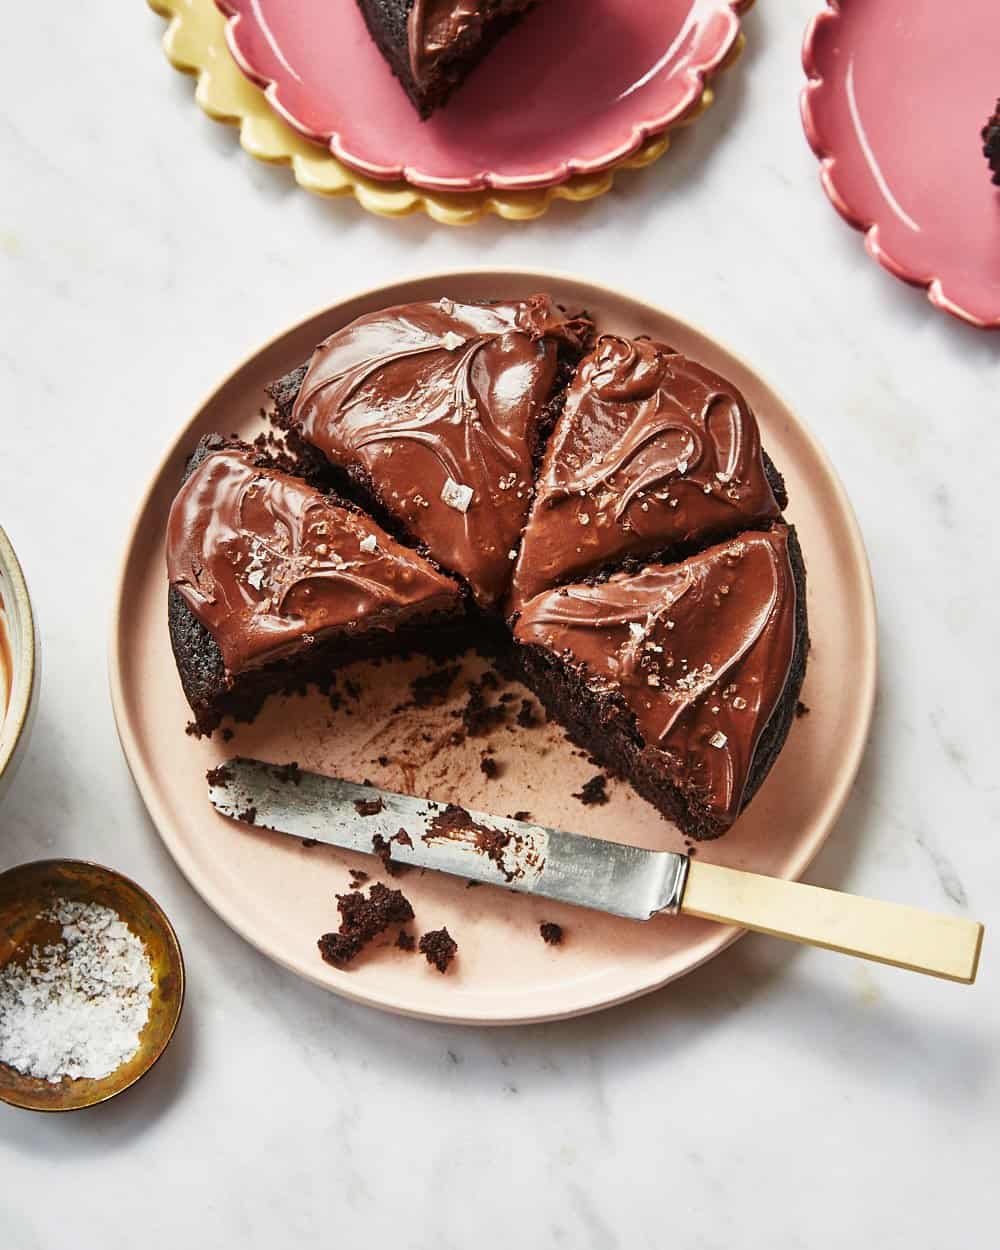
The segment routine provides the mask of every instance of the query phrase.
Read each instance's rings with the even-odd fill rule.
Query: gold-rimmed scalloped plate
[[[136,1053],[115,1071],[99,1079],[63,1079],[56,1083],[25,1075],[0,1062],[0,1100],[24,1109],[49,1112],[77,1110],[104,1102],[132,1086],[158,1061],[171,1041],[182,1010],[185,987],[184,962],[176,934],[161,907],[144,889],[118,871],[85,861],[58,858],[21,864],[0,874],[0,967],[24,956],[33,944],[57,939],[58,927],[38,917],[58,900],[94,902],[113,909],[143,943],[152,968],[153,986],[148,1019],[139,1037]]]
[[[414,907],[420,931],[446,925],[460,945],[459,958],[446,977],[391,944],[374,949],[347,972],[321,962],[316,939],[338,923],[334,896],[349,887],[349,868],[374,869],[371,859],[229,823],[208,804],[205,771],[232,754],[251,755],[403,791],[504,813],[526,810],[543,823],[653,847],[680,849],[684,838],[624,784],[612,784],[607,806],[582,806],[573,796],[596,770],[553,724],[525,730],[511,723],[488,736],[452,744],[462,689],[438,708],[404,708],[419,660],[359,666],[357,695],[335,710],[324,696],[271,701],[252,726],[238,726],[231,742],[185,736],[190,713],[181,692],[167,632],[163,530],[187,455],[202,434],[219,429],[252,437],[259,431],[265,384],[300,364],[323,337],[368,311],[409,300],[520,297],[545,289],[563,303],[587,308],[602,328],[664,340],[729,377],[746,393],[759,417],[764,443],[786,480],[809,571],[809,606],[814,647],[803,696],[813,712],[795,723],[783,752],[750,808],[726,837],[697,848],[704,859],[785,878],[800,876],[831,830],[854,780],[868,732],[875,689],[876,653],[874,600],[864,547],[849,503],[829,463],[803,423],[756,372],[714,340],[664,310],[579,279],[534,271],[482,270],[419,277],[345,299],[279,334],[231,372],[181,428],[154,475],[126,543],[109,655],[112,697],[121,742],[140,792],[163,840],[190,882],[227,923],[274,960],[311,981],[360,1002],[412,1015],[463,1023],[504,1024],[555,1019],[595,1010],[653,990],[712,957],[737,936],[735,930],[683,917],[663,917],[642,925],[488,888],[468,890],[461,881],[411,873],[400,882]],[[563,924],[567,939],[558,949],[544,945],[537,929],[542,920]],[[490,746],[501,775],[489,780],[480,769],[483,751]]]

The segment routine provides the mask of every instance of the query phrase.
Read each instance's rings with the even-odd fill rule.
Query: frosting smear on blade
[[[513,631],[518,642],[552,651],[580,670],[594,690],[619,694],[632,713],[647,750],[660,753],[675,785],[707,809],[722,828],[730,825],[740,811],[758,743],[785,689],[796,648],[796,586],[789,555],[789,530],[779,524],[768,532],[744,534],[673,566],[651,565],[638,574],[616,574],[605,582],[571,585],[542,593],[525,605]]]
[[[217,643],[228,673],[235,674],[295,652],[330,631],[391,628],[412,615],[456,607],[461,595],[458,586],[415,552],[403,547],[368,519],[339,506],[304,481],[269,467],[258,467],[253,451],[228,447],[210,452],[191,474],[174,500],[168,523],[167,558],[169,580]]]
[[[512,608],[555,583],[574,579],[624,558],[709,542],[779,516],[780,509],[765,471],[757,422],[737,388],[705,367],[654,341],[604,335],[580,366],[568,390],[564,408],[548,445],[515,573]]]
[[[314,353],[292,410],[292,425],[333,463],[355,476],[360,472],[366,486],[382,506],[446,568],[465,577],[481,605],[492,605],[505,591],[512,575],[512,559],[529,506],[539,421],[556,385],[559,347],[578,353],[590,323],[564,316],[545,295],[526,300],[485,305],[457,303],[447,299],[392,308],[364,316],[327,339]]]

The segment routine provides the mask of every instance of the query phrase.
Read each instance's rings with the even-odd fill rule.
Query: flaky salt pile
[[[135,1055],[149,1013],[153,981],[151,964],[142,943],[114,910],[99,904],[60,900],[39,918],[60,923],[62,942],[33,947],[25,963],[10,963],[0,971],[0,1060],[23,1074],[57,1083],[63,1077],[96,1079],[109,1075]]]

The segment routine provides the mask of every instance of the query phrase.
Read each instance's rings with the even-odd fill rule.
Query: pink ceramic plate
[[[270,103],[295,129],[327,145],[339,160],[375,178],[405,179],[422,189],[451,190],[539,188],[558,184],[574,174],[600,172],[636,151],[645,139],[684,118],[700,102],[706,78],[725,62],[739,34],[739,14],[752,0],[658,0],[657,4],[622,0],[544,0],[491,52],[444,109],[422,123],[371,39],[355,0],[216,0],[230,19],[226,36],[237,63],[253,81],[265,87]]]
[[[822,182],[833,204],[848,222],[865,233],[868,252],[895,276],[926,289],[932,303],[981,328],[1000,328],[1000,190],[992,185],[979,134],[1000,92],[1000,12],[996,0],[965,0],[958,5],[932,0],[829,0],[830,8],[815,18],[806,35],[803,59],[809,82],[802,94],[802,115],[807,137],[822,162]]]
[[[668,341],[736,380],[757,409],[768,449],[785,476],[808,565],[813,651],[803,697],[813,712],[795,723],[781,757],[751,807],[727,837],[698,848],[705,859],[790,878],[801,874],[831,829],[855,776],[869,725],[875,681],[875,616],[866,558],[849,503],[824,456],[803,426],[762,380],[718,344],[664,312],[589,283],[541,273],[478,271],[410,280],[342,302],[281,334],[232,373],[183,427],[153,479],[129,539],[120,582],[111,649],[111,691],[121,741],[139,789],[165,843],[195,888],[232,927],[281,964],[331,990],[378,1007],[457,1022],[504,1023],[559,1018],[610,1005],[662,985],[721,951],[736,935],[734,930],[687,918],[660,918],[643,925],[430,874],[408,874],[400,883],[415,907],[417,932],[445,924],[460,944],[460,958],[446,977],[387,942],[344,972],[321,962],[316,938],[337,924],[334,895],[347,889],[349,867],[373,868],[371,859],[240,827],[218,816],[207,802],[204,771],[234,753],[251,754],[400,790],[506,813],[525,808],[544,823],[655,847],[680,848],[681,835],[624,784],[612,784],[607,806],[585,807],[571,796],[596,771],[552,724],[524,730],[511,722],[486,738],[450,745],[463,682],[444,707],[400,710],[421,660],[356,666],[361,698],[335,710],[321,696],[271,701],[255,724],[240,727],[230,743],[184,736],[190,714],[181,692],[167,637],[163,538],[166,517],[188,452],[202,434],[212,430],[257,432],[265,384],[303,361],[321,338],[367,311],[412,299],[520,296],[547,289],[564,302],[587,308],[603,326]],[[565,926],[566,942],[557,950],[543,945],[537,926],[550,919]],[[488,781],[478,766],[486,746],[492,746],[501,775]]]

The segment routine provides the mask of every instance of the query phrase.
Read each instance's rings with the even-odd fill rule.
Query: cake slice
[[[621,563],[625,558],[671,559],[745,529],[763,527],[776,520],[787,501],[783,480],[763,452],[755,416],[736,387],[704,366],[654,341],[605,335],[578,368],[546,450],[515,571],[510,607],[513,611],[545,589]]]
[[[482,305],[445,300],[399,306],[367,314],[331,336],[317,348],[304,372],[297,371],[272,386],[276,422],[321,452],[340,473],[339,484],[398,533],[425,549],[439,565],[465,579],[480,607],[493,607],[507,591],[532,492],[535,463],[592,326],[585,319],[568,317],[545,295]]]
[[[423,645],[428,630],[439,647],[459,637],[465,615],[462,589],[418,553],[401,545],[372,521],[301,479],[277,468],[251,446],[214,435],[203,439],[188,465],[184,482],[172,505],[167,528],[168,617],[171,642],[183,688],[200,732],[211,732],[225,715],[251,720],[269,692],[299,688],[309,680],[327,684],[334,669],[355,660]]]
[[[446,101],[450,95],[500,38],[533,4],[534,0],[357,0],[374,40],[422,118],[426,118]]]
[[[748,532],[671,566],[661,565],[546,591],[525,603],[514,628],[521,676],[568,733],[605,767],[621,776],[691,838],[714,838],[727,830],[760,786],[780,751],[793,718],[805,669],[807,645],[804,566],[794,531],[782,523],[765,532]]]

